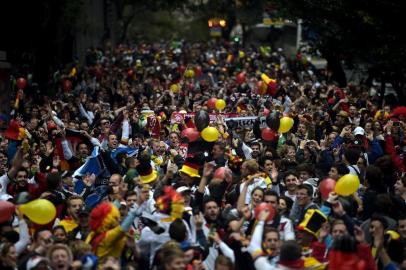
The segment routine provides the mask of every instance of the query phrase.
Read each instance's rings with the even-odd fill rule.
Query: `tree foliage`
[[[305,0],[271,0],[285,16],[294,19],[300,18],[304,20],[304,25],[309,27],[317,33],[318,37],[314,45],[318,47],[324,55],[335,57],[338,61],[343,60],[350,62],[356,61],[370,64],[382,74],[386,74],[387,80],[392,80],[402,78],[406,68],[406,33],[403,29],[403,20],[406,9],[406,2],[399,0]]]

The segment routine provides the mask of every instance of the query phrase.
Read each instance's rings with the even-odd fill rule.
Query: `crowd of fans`
[[[28,79],[24,90],[12,83],[14,96],[10,111],[3,114],[0,148],[0,200],[12,202],[16,211],[7,218],[3,211],[0,226],[0,269],[162,269],[172,270],[251,269],[405,269],[406,211],[405,114],[393,95],[380,97],[371,86],[352,84],[339,88],[327,70],[318,70],[299,55],[294,59],[285,58],[283,51],[260,47],[241,48],[238,44],[224,42],[191,44],[179,42],[148,44],[89,50],[84,64],[73,64],[54,72],[47,89],[37,89],[35,78],[26,74],[14,74]],[[343,196],[331,190],[323,195],[319,187],[323,179],[337,180],[348,174],[357,176],[361,184],[354,194]],[[210,124],[220,132],[217,140],[209,143],[200,137],[192,141],[184,130],[194,128],[202,109],[210,114]],[[264,139],[261,133],[266,117],[276,112],[294,119],[294,124],[290,131]],[[24,206],[38,199],[47,199],[56,207],[56,216],[46,224],[37,224],[29,215],[41,207],[24,211]],[[207,105],[211,97],[225,100],[226,107],[220,111]],[[262,73],[277,81],[268,85],[263,82]],[[255,119],[251,124],[237,119]]]

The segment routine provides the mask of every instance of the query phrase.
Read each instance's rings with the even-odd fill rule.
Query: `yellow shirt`
[[[61,220],[59,224],[57,224],[61,226],[65,229],[66,233],[68,233],[72,231],[73,230],[78,227],[78,225],[74,220],[70,218],[66,218],[66,219]]]

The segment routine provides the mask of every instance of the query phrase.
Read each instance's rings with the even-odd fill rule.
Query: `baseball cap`
[[[356,135],[360,135],[364,136],[365,134],[365,130],[361,127],[356,127],[353,132],[355,136]]]
[[[189,187],[185,186],[182,186],[178,188],[177,187],[176,192],[180,193],[188,191],[192,191],[191,190]]]

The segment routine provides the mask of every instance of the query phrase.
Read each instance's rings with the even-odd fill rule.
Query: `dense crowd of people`
[[[35,76],[17,73],[12,83],[13,98],[10,111],[3,113],[4,124],[0,134],[0,269],[164,269],[168,270],[253,269],[406,269],[406,202],[405,121],[406,113],[392,94],[381,98],[372,86],[349,83],[346,87],[338,87],[328,70],[317,70],[299,53],[295,59],[288,59],[281,50],[253,46],[246,48],[225,41],[200,43],[173,42],[89,49],[84,64],[75,63],[53,73],[46,89],[36,89]],[[278,132],[281,116],[293,120],[289,131]],[[201,129],[213,126],[218,132],[217,138],[208,140]],[[347,194],[338,191],[337,182],[352,179],[343,190],[356,190]],[[225,102],[223,106],[211,103],[212,97]]]

